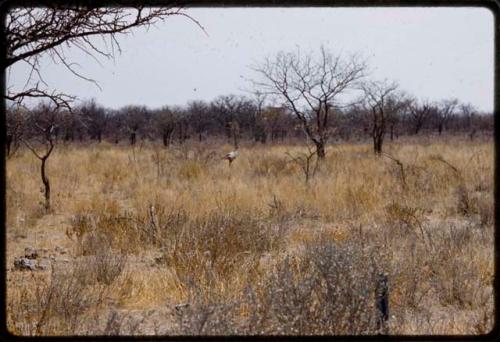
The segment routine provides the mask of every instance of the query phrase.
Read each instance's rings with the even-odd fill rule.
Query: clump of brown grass
[[[72,268],[67,269],[55,269],[48,279],[33,276],[29,281],[32,286],[25,286],[15,291],[11,291],[12,297],[7,308],[8,314],[8,330],[16,335],[71,335],[85,333],[85,329],[89,329],[92,311],[103,301],[107,289],[102,286],[93,286],[93,273],[88,271],[90,264],[80,264]]]

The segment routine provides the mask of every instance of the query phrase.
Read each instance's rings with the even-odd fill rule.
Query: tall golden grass
[[[134,147],[103,144],[86,146],[58,145],[47,164],[53,193],[51,213],[44,212],[38,161],[26,150],[7,160],[7,250],[9,263],[28,245],[51,249],[58,243],[70,249],[68,277],[56,276],[57,270],[34,273],[38,280],[26,281],[26,272],[8,270],[8,327],[14,334],[94,334],[117,333],[224,334],[231,333],[300,334],[373,333],[371,289],[374,272],[388,272],[390,285],[390,332],[397,334],[467,334],[486,333],[492,328],[493,306],[493,142],[471,142],[465,139],[450,138],[432,142],[403,142],[386,145],[387,156],[374,156],[371,145],[349,144],[331,146],[313,178],[306,183],[301,167],[287,156],[305,151],[304,147],[254,145],[240,148],[240,155],[230,167],[222,157],[231,147],[212,143],[183,145],[166,149],[151,142]],[[54,282],[80,284],[82,278],[95,279],[80,286],[79,298],[91,298],[66,316],[58,307],[68,303],[43,301]],[[174,313],[158,318],[159,328],[148,328],[144,318],[117,323],[119,315],[163,309]],[[340,300],[327,290],[325,282],[335,282],[349,311],[320,311],[317,301]],[[272,293],[278,290],[290,296],[303,290],[287,317]],[[328,272],[347,272],[358,281],[353,282],[322,275],[318,258],[327,258],[332,264]],[[76,326],[60,323],[75,320],[90,322],[107,316],[108,326],[96,327],[89,323]],[[341,292],[365,282],[363,302],[353,300],[351,291]],[[324,318],[337,314],[356,324],[336,326]],[[346,254],[359,263],[342,264]],[[179,303],[189,303],[188,309],[171,309]],[[276,279],[291,276],[285,284]],[[39,311],[28,310],[26,302]],[[295,316],[303,318],[290,325]],[[39,324],[30,326],[28,319]]]

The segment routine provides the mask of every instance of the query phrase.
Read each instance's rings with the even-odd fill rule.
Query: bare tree
[[[357,81],[363,77],[366,65],[355,56],[345,61],[339,54],[335,56],[321,47],[319,59],[315,60],[311,54],[302,56],[299,51],[295,53],[287,53],[281,52],[272,60],[268,58],[260,65],[252,68],[263,78],[258,81],[253,81],[255,87],[265,93],[278,96],[283,99],[288,106],[299,120],[308,137],[315,144],[317,156],[321,159],[325,157],[325,146],[331,134],[331,130],[329,126],[329,120],[333,112],[334,105],[339,101],[339,96],[347,90],[353,87]]]
[[[295,154],[289,153],[291,152],[286,152],[286,155],[294,162],[301,167],[305,178],[305,184],[308,185],[310,180],[316,173],[319,165],[318,163],[319,159],[316,151],[307,143],[307,152],[303,152]]]
[[[240,136],[240,124],[238,121],[238,113],[240,113],[242,109],[245,105],[245,98],[231,94],[230,95],[220,96],[214,100],[213,105],[219,113],[217,119],[226,129],[226,133],[228,138],[232,140],[235,149],[239,148],[238,147]]]
[[[63,106],[68,108],[75,97],[55,90],[50,90],[44,80],[41,73],[40,63],[42,56],[48,56],[55,62],[64,65],[68,71],[81,78],[89,81],[98,85],[97,82],[79,73],[76,69],[77,64],[73,63],[67,59],[64,53],[64,48],[77,48],[97,60],[97,57],[114,58],[117,52],[121,52],[117,39],[120,34],[129,34],[134,27],[148,27],[173,15],[180,15],[189,18],[200,27],[199,23],[185,13],[183,9],[172,5],[160,7],[148,8],[142,6],[128,7],[95,7],[72,4],[61,5],[44,3],[44,7],[13,7],[12,1],[3,1],[0,7],[6,15],[3,45],[6,51],[6,57],[2,63],[2,69],[5,70],[16,63],[23,62],[29,65],[31,69],[27,82],[22,90],[8,89],[3,98],[20,103],[27,98],[41,98],[50,100],[57,106]]]
[[[96,140],[100,143],[102,140],[102,136],[105,130],[107,122],[108,117],[105,108],[97,104],[94,99],[85,103],[78,108],[78,113],[81,119],[81,121],[86,128],[90,138]]]
[[[12,106],[6,110],[6,130],[5,134],[6,148],[6,154],[7,158],[8,158],[15,154],[20,145],[23,132],[23,126],[26,114],[25,108],[18,106]]]
[[[154,115],[156,127],[158,130],[161,136],[164,147],[169,147],[171,143],[173,133],[175,129],[176,123],[176,119],[174,113],[168,107],[164,107],[157,111],[156,111]]]
[[[389,105],[393,110],[388,111],[387,121],[389,126],[390,140],[393,141],[395,136],[397,138],[399,135],[398,125],[399,126],[404,123],[403,120],[404,116],[408,114],[409,108],[410,110],[411,101],[406,93],[402,91],[398,91],[397,93],[390,97]]]
[[[129,138],[130,145],[135,145],[139,131],[145,128],[147,121],[149,112],[145,106],[140,106],[130,105],[122,108],[123,118],[122,124],[124,125],[123,128],[128,136]]]
[[[125,129],[123,128],[125,119],[122,109],[116,110],[110,110],[108,113],[109,117],[108,118],[108,122],[106,126],[106,134],[111,140],[113,143],[118,144],[124,137],[124,133]]]
[[[448,99],[440,102],[438,105],[436,112],[437,126],[439,135],[441,135],[443,130],[446,128],[445,126],[450,119],[455,115],[455,109],[458,105],[458,99]]]
[[[476,115],[477,111],[472,104],[463,104],[459,106],[460,111],[460,115],[465,118],[466,125],[468,130],[472,129],[472,125],[473,117]]]
[[[469,131],[469,136],[472,141],[474,137],[476,135],[477,129],[474,124],[473,120],[477,115],[477,111],[475,107],[474,109],[474,106],[470,104],[464,104],[460,105],[460,114],[465,120],[466,130]]]
[[[427,100],[422,103],[418,103],[417,99],[412,99],[409,108],[409,113],[411,122],[413,126],[413,132],[415,135],[419,133],[422,128],[432,115],[435,108]]]
[[[209,125],[207,113],[208,111],[208,105],[204,101],[198,100],[190,101],[187,105],[187,109],[185,110],[189,113],[188,115],[195,134],[197,135],[200,142],[203,140],[203,135],[206,131]]]
[[[82,121],[80,116],[73,113],[69,111],[65,111],[63,120],[59,127],[62,135],[63,135],[63,141],[66,142],[70,141],[74,141],[77,134],[79,139],[81,142],[83,139],[85,129],[86,130],[85,126]]]
[[[371,117],[371,133],[373,141],[374,152],[379,155],[381,154],[384,137],[386,132],[388,117],[389,117],[399,110],[399,105],[395,95],[398,85],[394,82],[390,83],[385,81],[372,82],[365,82],[362,86],[364,93],[364,104]]]
[[[262,115],[267,133],[273,143],[279,136],[283,139],[286,132],[286,125],[290,122],[289,117],[288,111],[286,107],[274,107],[268,106],[264,111]]]
[[[57,132],[64,116],[59,107],[49,104],[41,103],[34,110],[30,111],[28,116],[24,124],[24,133],[22,139],[23,144],[41,161],[41,176],[44,187],[43,191],[45,200],[44,206],[47,211],[50,210],[51,189],[49,180],[46,169],[48,159],[53,151],[57,141]]]
[[[183,144],[186,140],[190,138],[189,130],[190,126],[189,118],[188,117],[185,109],[179,106],[175,106],[177,107],[172,108],[175,118],[175,127],[174,129],[177,133],[179,144]]]
[[[253,135],[255,142],[259,141],[264,144],[267,140],[267,134],[265,124],[265,118],[263,115],[264,108],[267,95],[257,90],[253,92],[253,101],[256,109],[255,116],[255,121],[252,130]]]

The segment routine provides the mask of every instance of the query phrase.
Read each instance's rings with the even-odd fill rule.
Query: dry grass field
[[[148,142],[135,147],[106,144],[79,146],[58,144],[47,165],[52,188],[52,211],[44,211],[38,160],[25,149],[6,162],[8,330],[15,335],[216,334],[376,334],[375,283],[380,273],[387,273],[390,291],[389,334],[485,334],[493,327],[494,149],[492,140],[470,141],[466,138],[450,137],[439,140],[403,141],[387,145],[384,150],[396,159],[374,156],[371,144],[340,144],[327,147],[327,157],[307,184],[302,169],[285,154],[297,155],[306,148],[298,146],[243,146],[231,167],[221,158],[232,147],[213,143],[179,145],[168,149]],[[27,246],[37,250],[36,271],[15,269],[14,260],[25,255]]]

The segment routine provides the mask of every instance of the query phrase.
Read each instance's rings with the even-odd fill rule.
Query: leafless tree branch
[[[57,105],[69,108],[74,97],[53,91],[44,90],[39,87],[39,81],[44,83],[40,70],[39,59],[45,55],[50,56],[55,62],[60,63],[73,74],[78,77],[94,84],[100,88],[96,81],[78,72],[74,69],[75,64],[68,61],[64,53],[64,48],[76,47],[97,60],[97,56],[112,60],[121,50],[117,39],[119,35],[130,33],[134,28],[143,27],[147,28],[172,16],[177,15],[187,18],[207,34],[205,30],[198,21],[185,12],[183,7],[173,2],[169,5],[161,7],[146,7],[141,5],[132,7],[93,7],[78,5],[47,5],[43,7],[11,7],[7,12],[4,32],[6,51],[6,57],[3,63],[3,70],[20,61],[24,61],[32,67],[25,86],[19,91],[8,90],[4,98],[20,103],[26,98],[47,98]],[[98,46],[96,38],[102,40],[104,47]],[[8,2],[3,2],[4,8],[8,7]]]

